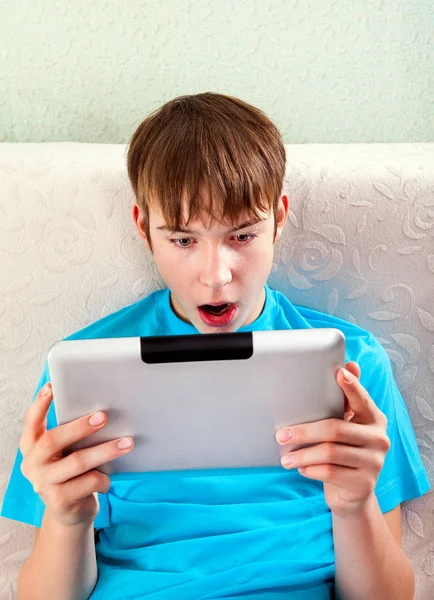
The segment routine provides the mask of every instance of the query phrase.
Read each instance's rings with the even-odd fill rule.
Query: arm
[[[96,584],[98,575],[97,571],[93,524],[93,520],[73,526],[63,525],[51,517],[46,508],[40,530],[35,537],[35,543],[32,553],[21,569],[18,580],[18,600],[45,600],[49,598],[53,600],[87,600],[91,594]]]
[[[52,518],[46,509],[42,522],[42,526],[35,537],[35,544],[32,553],[23,566],[18,577],[18,600],[36,600],[50,598],[54,600],[87,600],[95,587],[98,576],[96,560],[93,521],[72,526],[64,526]]]
[[[277,440],[281,443],[291,442],[311,445],[302,449],[290,451],[282,457],[282,464],[287,468],[297,468],[304,477],[323,481],[325,499],[332,513],[333,530],[335,549],[337,597],[342,600],[414,600],[414,574],[410,563],[400,546],[400,519],[395,511],[390,511],[387,517],[382,515],[375,493],[378,477],[391,444],[387,434],[387,416],[381,412],[359,380],[360,370],[357,363],[349,362],[337,376],[338,383],[345,393],[345,419],[331,419],[292,426],[277,432]]]
[[[332,514],[336,569],[336,597],[345,600],[370,600],[374,599],[389,600],[414,600],[415,580],[413,570],[408,558],[390,529],[385,517],[381,512],[376,498],[373,494],[364,508],[355,514],[341,515]]]
[[[53,399],[51,385],[47,384],[40,391],[26,412],[24,431],[20,441],[20,449],[23,455],[20,471],[30,482],[45,504],[45,510],[40,531],[37,536],[33,551],[21,570],[18,580],[19,600],[85,600],[91,595],[98,578],[94,533],[94,520],[99,510],[98,493],[107,493],[110,486],[110,477],[95,468],[129,451],[134,447],[132,442],[127,448],[118,446],[119,440],[113,440],[65,454],[65,449],[107,423],[106,413],[98,412],[47,430],[47,411]]]

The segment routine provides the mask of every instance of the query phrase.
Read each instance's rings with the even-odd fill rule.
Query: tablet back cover
[[[69,447],[70,451],[128,435],[134,436],[135,446],[132,451],[99,467],[105,473],[264,466],[279,466],[282,450],[275,438],[276,430],[284,426],[335,417],[344,418],[344,396],[336,381],[336,372],[345,363],[345,337],[338,329],[315,329],[154,337],[140,337],[69,340],[58,342],[51,348],[48,358],[57,421],[59,425],[98,410],[105,410],[109,421],[104,428]],[[286,446],[285,450],[300,446]]]

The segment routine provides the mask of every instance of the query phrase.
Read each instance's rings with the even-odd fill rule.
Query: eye
[[[170,242],[176,246],[183,248],[185,248],[189,247],[192,240],[189,238],[174,238],[176,239],[171,239]]]
[[[245,243],[249,241],[251,241],[249,240],[257,237],[257,235],[255,234],[238,234],[236,237],[240,243]],[[242,238],[244,239],[239,239]]]

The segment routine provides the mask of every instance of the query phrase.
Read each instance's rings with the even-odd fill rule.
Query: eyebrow
[[[247,221],[227,231],[226,233],[231,233],[263,222],[267,219],[260,219],[258,220],[253,220]],[[166,225],[155,228],[158,230],[173,232],[182,233],[193,235],[198,235],[199,233],[187,228],[181,228],[177,230],[174,230]]]

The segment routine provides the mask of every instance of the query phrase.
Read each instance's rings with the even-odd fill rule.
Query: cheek
[[[269,247],[265,245],[256,247],[252,252],[245,256],[241,269],[246,277],[251,273],[255,272],[260,273],[271,269],[272,262],[273,258],[273,252],[270,253]]]
[[[178,275],[180,271],[181,267],[179,263],[179,259],[176,253],[172,252],[166,252],[160,249],[153,252],[156,265],[160,274],[166,282],[171,282],[178,279]]]

